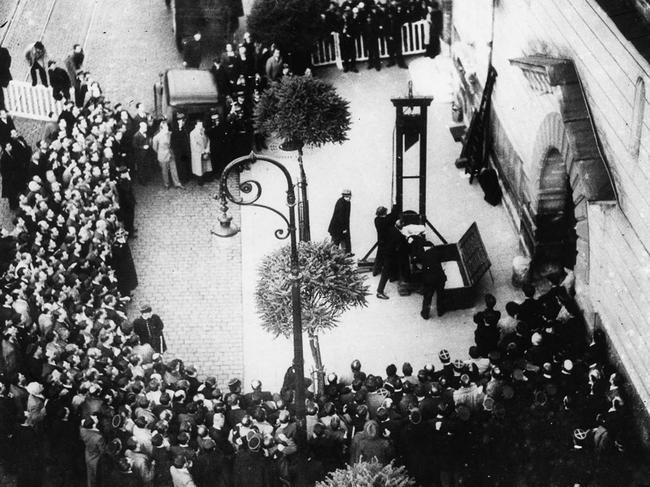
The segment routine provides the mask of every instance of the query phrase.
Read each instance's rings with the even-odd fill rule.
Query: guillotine
[[[426,217],[426,190],[427,162],[426,158],[427,146],[427,122],[428,108],[433,100],[431,96],[413,96],[411,82],[409,82],[409,91],[407,97],[399,97],[390,99],[396,110],[395,141],[395,201],[399,209],[403,211],[404,191],[404,180],[409,179],[418,180],[419,197],[418,204],[418,213],[422,223],[428,226],[444,244],[448,243]],[[419,161],[417,174],[404,175],[404,153],[410,149],[419,140]]]
[[[394,152],[394,192],[392,196],[399,212],[404,211],[404,181],[408,179],[418,180],[418,188],[419,192],[417,217],[421,223],[427,225],[445,245],[447,242],[444,238],[430,222],[426,215],[426,187],[427,165],[426,155],[427,149],[427,123],[428,108],[433,100],[432,96],[414,96],[412,90],[412,82],[409,81],[407,96],[390,99],[396,110],[395,119]],[[404,174],[404,154],[419,140],[419,161],[417,174]],[[359,260],[358,264],[363,267],[371,267],[374,263],[367,260],[377,246],[376,242],[371,249]]]
[[[466,308],[472,306],[475,299],[475,288],[482,277],[490,268],[491,264],[476,222],[472,224],[456,243],[448,243],[428,219],[426,214],[427,174],[427,122],[428,109],[434,98],[425,96],[413,96],[411,83],[409,82],[408,96],[390,99],[396,110],[394,145],[394,200],[398,210],[401,214],[402,223],[428,226],[443,243],[437,246],[443,268],[448,278],[443,296],[447,310]],[[404,180],[418,180],[418,211],[404,211]],[[404,153],[419,141],[419,154],[416,174],[404,174]],[[360,267],[371,268],[375,262],[367,260],[378,245],[375,244],[358,263]],[[413,283],[401,282],[398,288],[400,295],[409,294]]]

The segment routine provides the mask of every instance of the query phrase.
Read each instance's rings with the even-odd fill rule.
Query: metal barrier
[[[5,102],[7,111],[13,116],[45,121],[57,119],[62,109],[62,101],[55,100],[52,95],[52,88],[39,85],[34,86],[29,82],[12,80],[7,88],[4,88]]]
[[[342,61],[340,49],[339,33],[332,33],[317,43],[314,53],[312,55],[312,62],[315,67],[335,64],[342,70]],[[430,28],[425,20],[421,20],[410,23],[405,23],[402,27],[402,55],[409,55],[420,54],[425,52],[425,29]],[[363,37],[359,36],[355,40],[356,61],[366,61],[368,58],[367,51],[364,45]],[[378,41],[380,58],[386,58],[389,56],[385,37],[380,37]]]

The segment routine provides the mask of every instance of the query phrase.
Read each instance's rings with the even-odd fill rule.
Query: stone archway
[[[565,162],[557,148],[550,148],[544,158],[540,172],[540,178],[536,216],[536,259],[549,264],[574,269],[576,262],[577,244],[575,211],[569,177]]]
[[[574,269],[577,281],[581,284],[589,284],[589,245],[588,202],[615,200],[615,193],[603,160],[594,154],[598,148],[591,147],[587,152],[584,133],[572,120],[566,119],[560,112],[553,112],[546,116],[539,127],[533,151],[531,210],[536,221],[554,218],[569,217],[564,223],[567,233],[574,224],[575,234],[565,236],[575,240],[575,264]],[[535,241],[535,253],[539,245],[543,249],[545,241]],[[536,231],[536,239],[541,235]],[[598,144],[595,139],[592,144]]]

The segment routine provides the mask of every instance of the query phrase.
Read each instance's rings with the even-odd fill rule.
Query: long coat
[[[10,70],[12,58],[7,48],[3,47],[0,47],[0,87],[7,87],[12,78]]]
[[[349,232],[350,220],[350,214],[351,206],[352,205],[342,197],[337,200],[329,226],[328,231],[333,239],[341,239],[345,231]]]
[[[17,487],[37,487],[43,485],[44,463],[44,457],[42,449],[42,440],[32,426],[20,425],[16,429],[14,435],[14,452],[16,461],[17,479]]]
[[[154,314],[147,320],[141,317],[134,320],[133,324],[135,333],[140,337],[141,343],[149,343],[157,353],[163,353],[167,348],[163,333],[164,324],[159,316]]]
[[[24,161],[25,151],[21,149],[21,146],[12,140],[12,152],[4,151],[0,159],[0,173],[2,176],[2,197],[7,197],[11,202],[14,198],[17,204],[17,199],[21,191],[25,189],[26,182]]]
[[[85,457],[87,473],[87,487],[96,487],[96,478],[98,461],[105,449],[106,443],[103,437],[99,431],[82,427],[80,430],[80,437],[85,445]]]
[[[178,171],[179,179],[183,182],[187,181],[190,177],[191,154],[189,134],[186,126],[184,124],[181,128],[177,121],[171,131],[170,142],[170,146],[173,152]]]
[[[5,144],[11,140],[11,130],[15,129],[15,125],[12,118],[8,114],[5,122],[0,118],[0,143],[4,149]]]
[[[130,247],[127,242],[122,243],[116,242],[112,248],[112,254],[111,265],[115,270],[118,283],[117,282],[118,289],[123,296],[128,296],[138,285],[138,279]]]
[[[210,151],[210,141],[203,128],[197,125],[190,133],[191,165],[193,175],[200,177],[213,170],[209,155]],[[204,158],[203,154],[207,154],[208,156]]]

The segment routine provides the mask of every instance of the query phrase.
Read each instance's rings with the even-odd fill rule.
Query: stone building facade
[[[641,422],[647,425],[650,390],[650,117],[646,87],[650,74],[650,31],[641,0],[623,6],[624,2],[603,0],[454,0],[451,50],[460,78],[458,98],[467,120],[478,106],[490,62],[498,74],[491,99],[489,132],[491,136],[490,162],[497,169],[505,190],[507,207],[519,233],[522,252],[532,256],[564,254],[566,266],[575,268],[577,294],[590,330],[600,326],[607,334],[614,355],[634,386]],[[647,445],[650,435],[646,425],[641,430]]]

